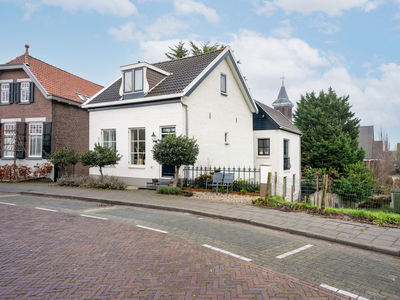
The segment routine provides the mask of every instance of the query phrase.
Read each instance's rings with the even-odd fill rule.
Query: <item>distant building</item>
[[[282,81],[282,85],[279,93],[277,98],[272,104],[272,105],[274,109],[279,111],[288,119],[292,122],[292,108],[294,107],[293,103],[289,100],[284,84],[284,76],[281,77]]]
[[[382,157],[383,151],[383,141],[375,141],[374,136],[374,126],[360,126],[359,131],[360,129],[359,140],[359,146],[363,148],[366,152],[365,156],[364,161],[367,167],[371,169],[375,166],[377,161]]]

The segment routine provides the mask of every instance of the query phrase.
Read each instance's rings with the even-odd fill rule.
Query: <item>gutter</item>
[[[182,96],[181,98],[181,103],[185,108],[186,125],[185,128],[186,126],[186,137],[189,137],[189,125],[188,121],[189,123],[188,116],[188,105],[184,103],[183,104]]]

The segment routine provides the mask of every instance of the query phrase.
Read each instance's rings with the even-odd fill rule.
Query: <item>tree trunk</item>
[[[173,186],[174,186],[176,187],[179,181],[179,172],[180,166],[176,166],[175,169],[176,167],[175,173]]]
[[[327,189],[327,187],[328,175],[324,174],[326,175],[323,175],[323,184],[322,191],[321,208],[321,213],[324,214],[325,214],[325,200]]]
[[[102,184],[103,182],[103,174],[102,167],[100,167],[101,181]]]

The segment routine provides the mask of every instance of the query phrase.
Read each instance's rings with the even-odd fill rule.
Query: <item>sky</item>
[[[120,75],[120,66],[140,61],[151,63],[167,60],[165,53],[182,40],[188,47],[191,40],[195,43],[208,42],[228,45],[233,49],[235,58],[241,62],[240,68],[255,99],[270,106],[279,93],[283,71],[288,95],[295,107],[301,96],[314,91],[318,93],[331,87],[340,96],[348,96],[353,111],[362,126],[374,125],[376,141],[380,127],[387,133],[393,149],[400,140],[400,0],[337,0],[333,1],[317,0],[159,0],[0,0],[0,22],[2,41],[0,48],[0,63],[5,63],[25,52],[24,44],[29,44],[29,54],[57,67],[96,83],[107,86]]]

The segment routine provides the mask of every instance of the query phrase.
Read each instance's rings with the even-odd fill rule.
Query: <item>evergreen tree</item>
[[[225,47],[222,43],[221,45],[217,43],[216,43],[213,45],[210,44],[210,41],[206,42],[207,43],[202,42],[200,47],[197,46],[194,42],[190,41],[191,51],[193,55],[197,55],[210,52],[216,50],[225,48]]]
[[[359,125],[360,120],[354,117],[354,113],[350,111],[351,106],[348,102],[349,96],[338,97],[331,87],[326,94],[322,90],[318,96],[313,92],[301,96],[301,100],[297,102],[297,111],[293,114],[294,120],[294,124],[302,131],[303,135],[301,139],[301,163],[303,169],[310,167],[317,168],[335,169],[342,175],[346,166],[362,161],[365,155],[365,150],[358,147]]]
[[[174,45],[174,48],[169,47],[169,49],[173,52],[168,52],[164,54],[168,57],[166,58],[173,59],[182,58],[187,56],[189,52],[190,51],[185,48],[184,47],[184,42],[181,41],[177,44],[179,45]]]

